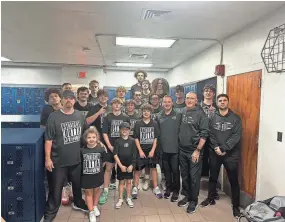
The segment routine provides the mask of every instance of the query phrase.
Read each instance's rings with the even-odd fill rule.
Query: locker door
[[[13,197],[5,198],[4,205],[4,216],[3,214],[4,219],[8,222],[32,221],[35,221],[35,205],[34,201],[33,196],[15,196],[17,197]]]
[[[33,163],[32,147],[28,146],[5,145],[2,145],[2,161],[3,167],[7,169],[7,172],[11,172],[29,170],[33,169],[32,161]]]
[[[14,195],[33,194],[34,192],[34,180],[32,171],[19,171],[13,172],[9,171],[8,172],[6,168],[4,171],[4,176],[2,179],[2,189],[5,193],[5,195]]]
[[[23,115],[24,113],[24,107],[25,101],[24,88],[13,88],[13,113],[19,115]]]

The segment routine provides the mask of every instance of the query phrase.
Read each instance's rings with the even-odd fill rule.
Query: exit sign
[[[78,74],[78,78],[86,78],[86,72],[79,72]]]

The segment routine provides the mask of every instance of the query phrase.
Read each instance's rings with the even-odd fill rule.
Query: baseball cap
[[[203,93],[206,89],[209,89],[213,91],[214,93],[216,91],[215,87],[211,84],[206,84],[203,89]]]
[[[126,128],[130,129],[130,124],[126,122],[122,122],[119,126],[119,129]]]
[[[62,95],[63,98],[71,98],[76,99],[76,97],[74,93],[70,90],[65,90]]]
[[[177,85],[175,89],[176,92],[183,92],[184,94],[184,87],[181,85]]]

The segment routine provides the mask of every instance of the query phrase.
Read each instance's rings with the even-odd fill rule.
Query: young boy
[[[129,118],[127,115],[123,114],[121,110],[122,106],[122,102],[118,98],[115,98],[111,100],[112,112],[106,115],[108,116],[104,117],[103,126],[103,137],[106,144],[108,153],[107,152],[106,168],[104,178],[104,190],[100,198],[99,203],[102,204],[106,203],[106,202],[108,198],[108,189],[110,181],[111,173],[115,163],[113,152],[115,141],[117,139],[120,137],[119,126],[122,122],[130,122]]]
[[[119,199],[117,203],[116,202],[116,207],[117,209],[121,208],[121,207],[123,203],[123,196],[124,186],[126,182],[127,196],[126,201],[129,207],[133,209],[134,205],[131,198],[131,182],[133,178],[133,169],[135,165],[136,159],[136,148],[135,141],[133,138],[129,137],[130,129],[130,124],[126,122],[124,122],[119,125],[120,131],[120,138],[116,140],[113,155],[114,153],[114,158],[117,164],[117,178],[119,181]]]
[[[135,176],[134,187],[132,191],[132,195],[135,200],[138,194],[139,176],[140,178],[141,170],[148,166],[151,170],[153,186],[153,191],[157,198],[162,198],[162,194],[158,185],[158,178],[156,166],[157,162],[156,150],[158,133],[158,127],[156,122],[151,119],[151,115],[153,110],[151,105],[145,104],[141,107],[142,113],[142,120],[137,121],[134,128],[134,136],[138,153],[138,155]]]

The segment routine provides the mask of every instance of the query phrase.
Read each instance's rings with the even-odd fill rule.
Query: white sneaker
[[[96,218],[95,213],[96,212],[93,211],[89,212],[89,221],[92,222],[96,222]]]
[[[155,194],[158,199],[161,199],[162,198],[162,194],[158,186],[154,189],[153,190],[154,195]]]
[[[147,191],[149,189],[150,185],[150,181],[149,180],[145,180],[142,188],[143,188],[144,191]]]
[[[131,198],[127,198],[126,201],[129,207],[132,208],[134,207],[134,204]]]
[[[94,206],[94,212],[96,217],[100,216],[100,212],[97,206]]]
[[[120,209],[123,204],[123,199],[119,199],[117,203],[116,204],[116,209]]]
[[[138,197],[138,188],[137,187],[133,187],[132,192],[132,197],[133,199],[137,199]]]

